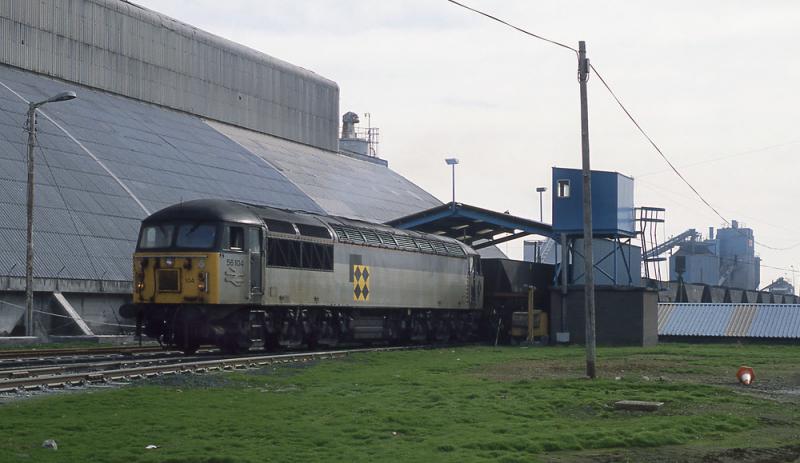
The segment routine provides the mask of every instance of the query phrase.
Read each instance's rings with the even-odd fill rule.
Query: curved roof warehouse
[[[131,259],[140,219],[168,205],[199,198],[218,198],[382,222],[441,204],[434,197],[385,166],[337,154],[338,86],[321,76],[124,1],[94,0],[15,2],[0,0],[0,143],[0,278],[0,323],[0,335],[10,332],[22,313],[25,265],[25,232],[26,132],[22,130],[29,101],[38,101],[65,90],[77,91],[77,100],[46,106],[39,112],[37,129],[34,242],[37,307],[55,316],[39,316],[41,326],[54,329],[58,316],[82,315],[93,333],[118,331],[120,321],[114,312],[130,291]]]

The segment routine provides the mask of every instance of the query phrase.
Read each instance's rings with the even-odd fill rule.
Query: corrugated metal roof
[[[211,121],[207,123],[277,169],[329,213],[352,218],[384,222],[440,205],[440,201],[405,178],[383,166],[277,139],[267,135]]]
[[[659,317],[658,332],[660,336],[746,337],[771,338],[800,338],[800,305],[790,304],[746,304],[724,303],[661,303],[659,307]]]
[[[699,335],[714,336],[723,336],[733,310],[732,304],[714,304],[715,310],[707,310],[707,304],[688,303],[686,304],[671,304],[674,308],[668,320],[665,319],[664,332],[671,335],[684,336],[695,336]],[[659,304],[660,309],[663,304]]]
[[[758,310],[756,306],[747,304],[749,305],[734,305],[733,313],[731,319],[725,332],[725,336],[741,337],[746,336],[753,320]]]
[[[778,305],[762,305],[755,318],[748,332],[748,336],[753,337],[769,337],[792,338],[800,338],[800,305],[788,305],[780,304]]]
[[[177,202],[203,198],[223,198],[277,207],[382,221],[439,204],[435,198],[386,167],[341,156],[335,153],[254,132],[218,124],[209,125],[196,116],[59,81],[0,64],[0,239],[8,245],[0,250],[0,275],[24,276],[25,184],[25,134],[23,127],[27,105],[15,92],[25,99],[37,101],[67,89],[76,90],[78,98],[69,102],[49,104],[42,111],[55,122],[39,115],[36,158],[36,195],[34,244],[37,276],[78,279],[131,280],[130,259],[142,217]]]
[[[659,333],[663,331],[675,307],[675,304],[660,304],[658,310],[658,331]]]

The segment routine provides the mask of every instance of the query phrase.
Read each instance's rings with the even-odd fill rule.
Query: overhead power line
[[[730,159],[736,157],[742,157],[794,145],[800,144],[800,140],[792,140],[792,141],[755,148],[744,151],[722,155],[682,165],[680,167],[684,169],[708,164]],[[662,170],[642,172],[634,175],[638,180],[642,177],[654,175],[671,171],[668,169],[662,169]]]
[[[761,267],[765,267],[771,269],[784,271],[788,272],[792,272],[796,271],[795,269],[782,267],[772,266],[761,263],[760,265]]]
[[[662,158],[673,172],[685,183],[703,204],[704,204],[726,224],[731,226],[731,222],[716,209],[683,175],[669,159],[651,137],[647,133],[638,122],[616,94],[594,65],[590,63],[589,67],[597,76],[605,88],[609,92],[620,108],[628,118]],[[497,17],[466,5],[454,0],[447,0],[448,2],[493,20],[529,36],[569,50],[578,53],[576,49],[567,45],[534,33],[514,25]],[[800,247],[800,242],[787,247],[774,247],[758,241],[754,240],[755,243],[770,250],[783,251]]]
[[[641,126],[625,106],[603,77],[597,70],[594,65],[590,64],[591,68],[611,95],[618,105],[628,118],[667,164],[670,168],[695,194],[699,199],[728,225],[731,224],[714,206],[710,204],[694,186],[688,181],[668,158],[659,147]]]
[[[731,222],[716,209],[682,174],[669,159],[655,142],[646,132],[625,106],[610,86],[603,77],[591,63],[590,67],[594,72],[598,78],[611,95],[621,109],[629,119],[667,164],[672,171],[690,188],[694,194],[726,224],[731,226]],[[784,247],[777,247],[771,246],[757,240],[753,239],[754,243],[771,250],[782,251],[800,247],[800,242],[790,246]]]
[[[572,51],[577,55],[578,54],[578,50],[570,46],[523,29],[497,17],[466,5],[454,0],[446,0],[453,4],[493,20],[527,35],[535,38]]]

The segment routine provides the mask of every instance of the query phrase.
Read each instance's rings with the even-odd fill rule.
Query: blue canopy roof
[[[453,238],[468,244],[476,250],[533,234],[549,237],[553,236],[552,226],[547,224],[504,213],[489,210],[461,203],[449,203],[386,222],[391,226],[404,229],[410,229]]]

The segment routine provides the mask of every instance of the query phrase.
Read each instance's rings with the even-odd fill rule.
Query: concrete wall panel
[[[598,345],[621,345],[652,346],[657,344],[659,320],[657,291],[645,288],[597,286],[596,291],[596,341]],[[565,325],[570,334],[570,342],[580,344],[585,343],[584,295],[582,286],[571,286],[566,297]],[[550,330],[551,339],[555,339],[561,325],[561,294],[559,288],[553,288],[551,293]]]

